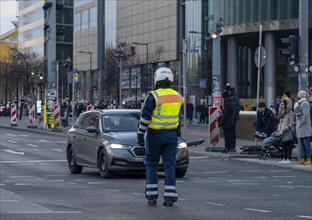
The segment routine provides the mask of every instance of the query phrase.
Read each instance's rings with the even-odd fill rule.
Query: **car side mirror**
[[[94,126],[90,126],[86,128],[87,132],[90,133],[98,133],[98,129]]]

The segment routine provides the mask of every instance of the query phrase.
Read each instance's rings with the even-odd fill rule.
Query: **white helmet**
[[[169,68],[165,67],[161,67],[157,69],[155,73],[155,84],[156,86],[157,82],[164,81],[168,81],[172,83],[173,83],[174,77],[172,72]]]

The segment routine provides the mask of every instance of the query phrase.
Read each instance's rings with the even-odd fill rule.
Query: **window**
[[[98,26],[97,25],[97,8],[95,7],[93,8],[91,8],[90,11],[90,28]]]
[[[82,11],[81,22],[81,29],[84,30],[89,28],[89,12],[87,9],[86,11]]]
[[[76,13],[74,16],[74,32],[80,31],[81,29],[81,25],[80,27],[81,23],[81,15],[80,13]]]

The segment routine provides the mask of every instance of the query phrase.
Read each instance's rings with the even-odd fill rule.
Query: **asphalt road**
[[[0,139],[0,169],[1,173],[0,184],[0,219],[41,219],[121,219],[241,219],[312,219],[312,176],[311,172],[290,169],[283,167],[266,166],[246,161],[215,159],[204,157],[191,157],[188,171],[185,177],[178,179],[177,184],[179,201],[172,207],[162,207],[163,179],[163,174],[159,175],[159,195],[158,205],[154,207],[147,206],[144,197],[144,189],[145,179],[144,175],[135,174],[131,175],[117,175],[110,179],[102,179],[95,169],[85,169],[81,175],[71,175],[68,170],[65,155],[65,141],[64,137],[1,128]]]

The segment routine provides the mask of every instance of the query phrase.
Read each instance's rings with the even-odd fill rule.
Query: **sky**
[[[17,17],[16,19],[17,13],[17,8],[16,10],[17,5],[16,0],[0,0],[0,35],[14,28],[14,25],[10,22],[13,21],[17,21]]]

